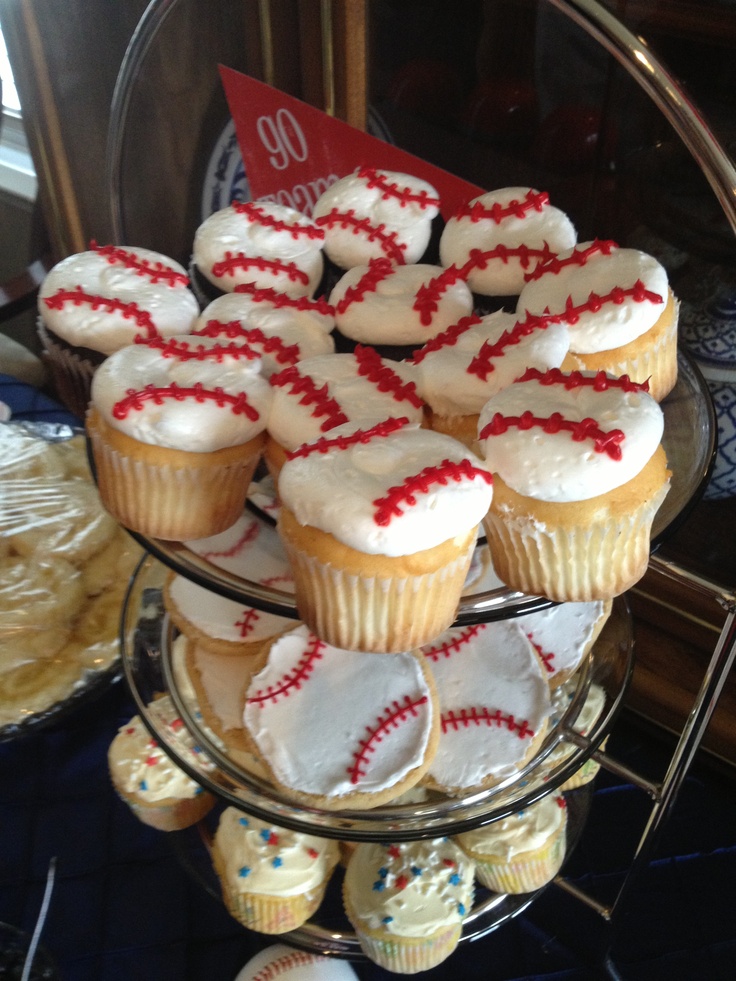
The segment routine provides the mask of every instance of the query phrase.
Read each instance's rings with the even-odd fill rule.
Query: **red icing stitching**
[[[637,280],[633,286],[625,288],[616,286],[607,294],[601,296],[592,291],[586,300],[578,306],[574,306],[571,295],[566,298],[564,310],[557,314],[564,322],[574,325],[578,322],[582,313],[589,312],[598,313],[605,304],[610,303],[620,305],[629,297],[636,303],[642,303],[648,301],[654,304],[661,304],[665,301],[661,295],[648,290],[641,280]]]
[[[217,558],[233,557],[246,545],[250,544],[258,537],[260,530],[258,523],[254,520],[245,529],[241,536],[229,549],[219,552],[213,550],[204,554],[203,557],[211,561],[212,559]]]
[[[386,175],[378,172],[374,167],[361,167],[358,171],[358,177],[366,179],[368,188],[377,187],[382,193],[382,198],[388,198],[393,197],[398,199],[403,207],[410,203],[416,203],[422,208],[433,206],[439,207],[441,203],[439,197],[432,197],[425,188],[415,193],[407,187],[401,187],[397,182],[390,182]]]
[[[552,675],[555,671],[555,667],[553,666],[553,662],[556,656],[555,652],[546,652],[539,643],[534,640],[533,633],[526,633],[526,635],[529,640],[542,661],[547,671]]]
[[[384,710],[384,714],[377,719],[375,727],[365,726],[368,737],[359,741],[359,749],[353,754],[355,763],[346,771],[350,774],[351,783],[357,784],[361,778],[366,776],[369,756],[375,752],[376,746],[381,741],[401,724],[411,717],[417,718],[419,714],[417,709],[429,701],[427,694],[413,699],[406,694],[402,702],[395,700]]]
[[[260,416],[257,410],[249,404],[247,396],[243,391],[234,396],[220,389],[208,390],[200,382],[191,387],[181,387],[173,383],[169,386],[163,387],[148,385],[142,390],[128,390],[125,398],[115,403],[112,413],[115,418],[124,419],[130,411],[142,411],[145,401],[152,401],[159,406],[169,399],[180,402],[192,397],[196,402],[215,401],[220,407],[229,404],[235,415],[245,414],[252,422],[257,422]]]
[[[337,226],[346,229],[351,228],[354,235],[364,234],[369,242],[377,242],[393,263],[400,264],[405,264],[404,253],[408,245],[398,241],[398,236],[396,232],[386,232],[383,224],[374,227],[368,217],[358,218],[353,208],[343,213],[334,207],[326,215],[315,218],[315,222],[320,226],[331,228]]]
[[[465,459],[455,462],[446,459],[438,466],[427,466],[419,474],[407,476],[400,485],[389,488],[385,497],[372,502],[376,508],[374,519],[379,526],[387,526],[392,518],[403,515],[402,504],[413,506],[417,504],[417,494],[427,494],[432,485],[438,483],[445,486],[451,481],[459,483],[466,479],[471,480],[478,476],[483,478],[487,484],[492,484],[492,475],[487,471],[473,466],[469,460]]]
[[[124,319],[133,319],[138,327],[146,331],[148,337],[155,337],[158,333],[157,329],[149,312],[140,309],[134,301],[126,303],[114,298],[107,298],[91,294],[85,293],[81,287],[77,287],[71,290],[60,289],[52,296],[43,299],[49,309],[61,310],[65,303],[70,302],[77,306],[89,304],[93,310],[105,309],[111,313],[121,313]]]
[[[446,733],[450,728],[454,731],[474,725],[483,725],[501,728],[505,726],[511,732],[516,731],[520,738],[533,737],[535,732],[529,727],[528,720],[517,721],[512,714],[503,714],[499,708],[492,713],[486,706],[474,707],[452,710],[441,715],[441,732]]]
[[[255,694],[247,699],[247,703],[266,703],[275,704],[280,696],[288,697],[291,693],[291,689],[300,690],[304,682],[308,679],[315,669],[317,661],[322,659],[325,643],[315,636],[310,634],[306,650],[297,663],[296,667],[284,675],[282,680],[275,685],[268,686],[264,691],[259,689]]]
[[[476,624],[464,629],[460,631],[453,631],[448,638],[443,641],[443,643],[435,647],[428,648],[423,649],[424,656],[436,662],[440,660],[440,657],[448,658],[451,654],[459,652],[462,648],[470,643],[484,628],[484,624]]]
[[[293,451],[287,453],[288,460],[300,457],[307,457],[316,452],[325,454],[331,449],[346,449],[359,443],[366,444],[374,438],[387,436],[409,424],[410,420],[406,417],[387,419],[366,430],[358,430],[348,435],[341,435],[331,439],[324,437],[310,443],[304,444]]]
[[[544,386],[550,386],[556,384],[561,384],[568,390],[583,387],[591,387],[595,391],[605,391],[611,388],[619,388],[626,392],[649,391],[649,386],[648,380],[642,383],[633,382],[626,374],[615,377],[607,375],[605,371],[600,371],[592,375],[585,375],[579,371],[565,372],[558,368],[552,368],[543,372],[535,368],[528,368],[517,382],[537,381]]]
[[[225,345],[220,344],[210,347],[199,345],[193,348],[187,340],[165,339],[158,337],[151,339],[138,339],[137,343],[160,351],[163,356],[174,358],[180,361],[204,361],[214,359],[220,362],[228,355],[237,359],[255,360],[259,358],[258,354],[244,344],[236,344],[232,343]]]
[[[148,277],[153,285],[161,281],[172,287],[179,285],[186,286],[189,282],[188,276],[170,267],[159,261],[154,262],[140,257],[130,251],[112,245],[100,246],[93,240],[90,245],[92,250],[105,257],[110,264],[120,263],[128,268],[133,269],[137,274]]]
[[[269,981],[286,973],[297,967],[318,963],[328,959],[302,951],[295,951],[281,956],[266,965],[253,976],[253,981]]]
[[[413,354],[412,363],[419,364],[429,354],[441,349],[446,346],[454,346],[460,336],[466,332],[473,326],[482,322],[482,318],[475,314],[472,314],[463,318],[426,342],[421,349]]]
[[[375,349],[367,346],[357,345],[354,352],[355,357],[358,364],[358,374],[374,384],[378,391],[384,393],[391,393],[396,401],[408,401],[416,408],[421,408],[424,404],[422,400],[417,393],[415,382],[404,382],[398,373],[386,364]]]
[[[273,375],[270,380],[272,385],[278,387],[289,387],[291,394],[301,396],[298,401],[299,405],[313,406],[311,414],[314,419],[326,416],[319,429],[324,432],[349,421],[338,402],[330,395],[327,383],[318,388],[312,378],[300,376],[298,365],[293,365]]]
[[[518,345],[523,339],[538,329],[545,329],[551,323],[559,323],[561,318],[551,315],[538,317],[527,314],[525,321],[517,321],[509,331],[504,331],[496,341],[492,343],[488,340],[484,341],[479,350],[466,369],[468,373],[477,375],[482,381],[486,381],[488,377],[495,369],[492,359],[504,356],[506,347]]]
[[[486,268],[491,260],[499,260],[505,265],[513,258],[518,259],[523,269],[528,268],[534,261],[535,269],[537,264],[553,259],[556,254],[545,242],[541,248],[534,248],[524,244],[514,247],[499,244],[492,249],[486,250],[474,248],[469,251],[469,258],[460,270],[461,277],[465,279],[476,269],[482,270]]]
[[[260,271],[266,271],[277,274],[282,272],[286,274],[289,280],[293,282],[300,282],[308,286],[309,276],[293,262],[284,262],[280,260],[248,256],[243,253],[236,253],[226,252],[223,259],[213,264],[211,272],[214,276],[219,277],[234,273],[238,268],[245,269],[254,268]]]
[[[243,639],[254,630],[260,618],[259,612],[252,608],[244,608],[242,618],[235,623],[235,627],[240,628],[240,635]]]
[[[412,308],[419,313],[422,326],[431,326],[433,316],[436,312],[443,294],[459,281],[464,281],[465,277],[461,271],[454,266],[449,266],[428,282],[419,287]]]
[[[196,336],[216,337],[223,335],[233,338],[240,337],[249,342],[258,345],[264,353],[272,355],[277,363],[288,365],[296,364],[301,358],[301,352],[298,344],[287,345],[279,335],[266,335],[259,327],[243,327],[240,321],[231,321],[227,323],[213,319],[208,321],[205,327],[200,330],[191,332]]]
[[[485,219],[489,219],[498,224],[507,217],[514,217],[523,218],[531,211],[541,212],[549,203],[549,194],[545,192],[536,192],[530,188],[522,201],[514,199],[505,205],[495,202],[488,208],[482,201],[468,202],[459,209],[454,217],[459,218],[469,217],[471,221],[475,222]]]
[[[606,453],[612,460],[619,461],[622,457],[622,452],[619,444],[624,440],[625,434],[619,429],[605,431],[601,429],[595,419],[588,417],[578,421],[565,419],[560,412],[554,412],[548,417],[536,417],[529,411],[525,411],[519,416],[506,416],[497,412],[479,435],[480,439],[505,434],[509,428],[517,428],[522,431],[526,431],[536,426],[541,428],[546,434],[554,434],[562,431],[571,432],[573,442],[593,441],[595,452]]]
[[[378,258],[369,260],[368,268],[355,285],[347,287],[344,296],[337,304],[335,310],[338,315],[345,313],[351,304],[361,302],[368,293],[375,292],[379,284],[385,279],[392,275],[396,265],[386,258]]]
[[[262,208],[251,202],[236,202],[232,202],[232,207],[238,213],[243,215],[254,223],[289,233],[292,239],[297,240],[301,237],[305,236],[311,240],[324,241],[324,233],[321,229],[311,224],[303,225],[297,222],[291,223],[270,215]]]
[[[557,255],[552,255],[549,260],[541,263],[524,277],[527,282],[538,279],[547,274],[557,275],[563,268],[570,266],[584,266],[593,255],[609,255],[618,247],[616,242],[612,240],[595,240],[585,248],[575,248],[566,258],[561,258]]]
[[[306,297],[293,298],[270,287],[259,287],[252,283],[236,284],[234,292],[250,295],[255,302],[265,302],[270,303],[276,308],[293,308],[299,311],[313,311],[319,314],[331,317],[334,316],[334,307],[323,298],[313,299]]]

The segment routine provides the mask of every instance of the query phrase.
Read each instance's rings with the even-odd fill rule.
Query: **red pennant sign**
[[[355,128],[275,88],[229,68],[220,65],[220,74],[233,120],[252,198],[266,198],[289,206],[309,215],[316,200],[331,183],[363,166],[375,167],[403,172],[426,180],[436,188],[442,202],[441,213],[447,219],[463,204],[482,193],[482,189],[395,146]]]

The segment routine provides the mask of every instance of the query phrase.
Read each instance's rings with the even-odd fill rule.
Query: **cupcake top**
[[[152,803],[173,798],[192,798],[202,792],[202,788],[167,755],[142,721],[137,715],[119,729],[109,748],[108,761],[111,770],[115,773],[116,783],[126,791]],[[182,759],[190,761],[195,769],[213,770],[213,764],[203,755],[186,728],[170,698],[168,694],[151,702],[146,710],[166,732],[166,741]]]
[[[512,862],[520,855],[540,849],[567,824],[567,810],[565,798],[561,795],[550,794],[535,803],[500,820],[461,834],[455,839],[458,845],[474,854],[486,854],[505,862]]]
[[[404,173],[362,166],[357,171],[338,180],[326,189],[314,205],[312,217],[325,234],[324,252],[339,268],[346,269],[367,263],[370,259],[384,257],[397,264],[418,262],[425,252],[430,239],[432,222],[439,213],[440,200],[437,190],[425,180]]]
[[[428,937],[443,929],[459,925],[471,910],[474,897],[474,862],[449,838],[436,838],[410,842],[359,844],[350,858],[345,877],[345,893],[351,914],[369,930],[381,930],[396,936],[412,938]]]
[[[544,501],[563,502],[589,499],[604,494],[634,478],[644,467],[660,444],[664,426],[662,410],[643,385],[631,382],[626,375],[617,379],[603,372],[562,372],[554,368],[545,373],[530,368],[521,378],[489,399],[479,416],[479,440],[484,450],[488,467],[518,494]]]
[[[641,336],[657,322],[665,309],[669,294],[667,273],[660,263],[651,256],[636,249],[620,248],[613,242],[597,240],[575,246],[544,262],[531,271],[518,299],[518,314],[549,314],[560,317],[569,327],[570,349],[573,353],[589,354],[618,348]]]
[[[542,317],[519,320],[514,315],[501,310],[484,317],[472,315],[459,321],[427,343],[411,359],[419,368],[419,386],[422,396],[436,414],[443,416],[477,415],[490,397],[520,377],[526,368],[533,367],[543,371],[561,365],[568,350],[567,326]]]
[[[301,447],[285,462],[279,477],[279,496],[301,524],[319,528],[357,551],[392,556],[409,555],[466,534],[478,525],[489,508],[492,496],[492,478],[484,463],[458,441],[443,434],[409,425],[406,419],[391,419],[365,430],[343,433],[341,426],[316,442]]]
[[[185,269],[175,261],[157,252],[142,248],[92,245],[91,250],[65,257],[49,271],[39,290],[38,307],[41,320],[54,334],[71,345],[87,348],[107,356],[139,338],[167,337],[190,332],[199,313],[199,304],[188,286],[189,280]]]
[[[545,666],[549,682],[554,685],[557,675],[568,675],[577,669],[583,658],[589,651],[602,620],[610,610],[610,605],[600,601],[562,603],[519,617],[517,623],[536,649]]]
[[[507,187],[485,193],[470,201],[447,221],[440,240],[440,258],[443,265],[457,267],[475,293],[488,296],[519,295],[524,285],[525,275],[534,269],[539,262],[550,259],[557,253],[575,245],[577,237],[573,224],[565,213],[550,204],[549,194],[526,187]]]
[[[368,264],[354,266],[341,277],[330,293],[330,302],[335,311],[336,326],[341,334],[360,343],[402,346],[422,344],[472,312],[473,300],[470,289],[454,268],[447,269],[429,264],[397,265],[385,258],[371,260]]]
[[[206,452],[245,443],[265,430],[272,394],[268,381],[260,376],[260,360],[246,345],[205,337],[177,336],[165,341],[154,341],[126,346],[107,358],[94,375],[91,388],[91,400],[109,425],[144,443],[194,452]]]
[[[174,575],[168,578],[166,589],[167,602],[174,604],[180,615],[206,636],[236,644],[264,642],[294,625],[293,619],[276,615],[233,601],[195,583],[182,575]]]
[[[293,299],[266,289],[244,292],[239,288],[234,292],[221,295],[206,307],[194,325],[193,334],[230,339],[246,344],[262,358],[261,372],[265,377],[305,359],[334,352],[335,346],[330,334],[334,321],[328,303],[304,298]]]
[[[311,219],[289,207],[264,200],[253,202],[235,202],[211,215],[202,222],[195,232],[193,247],[193,260],[198,271],[220,290],[231,293],[238,284],[252,284],[259,288],[272,288],[293,297],[313,296],[322,276],[324,265],[322,252],[324,233]]]
[[[437,721],[430,682],[421,661],[412,653],[374,654],[337,649],[319,639],[302,625],[280,636],[269,649],[265,667],[254,675],[246,695],[244,721],[261,755],[280,784],[293,791],[334,802],[341,797],[368,799],[371,795],[395,796],[391,789],[413,775],[415,784],[421,775]]]
[[[338,842],[316,836],[280,827],[246,814],[234,807],[228,807],[222,812],[214,840],[214,844],[223,860],[229,884],[242,892],[283,897],[301,895],[322,885],[339,860]]]
[[[354,353],[336,353],[307,359],[272,376],[273,400],[268,423],[268,433],[289,451],[312,441],[340,425],[342,432],[365,428],[392,416],[402,415],[417,423],[422,422],[424,404],[416,389],[416,369],[411,365],[381,358],[372,347],[357,347]]]
[[[441,732],[438,750],[428,774],[430,781],[441,788],[463,790],[497,782],[515,774],[544,735],[552,708],[549,691],[541,663],[531,644],[513,619],[451,629],[421,649],[436,684],[439,699]]]
[[[215,566],[251,582],[272,586],[286,592],[294,592],[294,583],[281,540],[274,526],[259,520],[247,513],[243,513],[231,527],[216,535],[186,542],[188,548]]]

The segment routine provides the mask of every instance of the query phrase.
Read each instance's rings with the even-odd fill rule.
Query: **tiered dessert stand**
[[[281,825],[330,837],[353,840],[406,840],[457,833],[501,819],[557,789],[589,758],[635,785],[652,799],[651,812],[614,903],[603,904],[560,875],[554,884],[598,915],[612,937],[634,882],[644,870],[702,738],[736,651],[736,596],[653,554],[651,562],[661,574],[715,597],[726,610],[726,621],[663,779],[655,783],[623,766],[601,748],[623,703],[633,664],[632,624],[625,598],[615,600],[613,613],[589,657],[577,673],[570,696],[537,756],[515,777],[492,789],[457,798],[434,797],[421,804],[385,806],[366,811],[323,811],[299,806],[241,765],[205,725],[183,688],[172,655],[173,629],[161,605],[162,574],[168,567],[213,591],[243,603],[293,618],[297,616],[292,594],[235,577],[179,543],[141,539],[148,552],[132,582],[121,625],[124,673],[143,720],[180,766],[223,801]],[[624,65],[667,117],[707,177],[732,227],[736,230],[736,175],[732,165],[679,88],[646,46],[593,0],[550,0]],[[673,475],[672,488],[654,523],[652,552],[683,519],[704,488],[714,456],[716,425],[707,387],[693,363],[681,353],[678,385],[664,403],[666,452]],[[468,587],[457,612],[457,625],[516,616],[549,605],[546,599],[511,592],[496,584],[484,589],[482,582]],[[156,692],[169,691],[186,724],[214,766],[194,770],[188,759],[181,758],[145,707]],[[484,893],[467,919],[462,942],[480,938],[528,906],[536,895],[502,896]],[[348,931],[322,922],[317,918],[285,939],[315,951],[344,956],[360,956],[356,938]],[[606,706],[592,729],[583,735],[574,727],[591,684],[602,686]],[[127,57],[114,109],[113,132],[122,132],[127,108],[126,89],[136,68],[136,57]],[[586,818],[588,794],[585,789],[569,794],[572,846]],[[150,8],[138,41],[144,54],[172,3]],[[111,173],[114,179],[120,146],[113,140]]]

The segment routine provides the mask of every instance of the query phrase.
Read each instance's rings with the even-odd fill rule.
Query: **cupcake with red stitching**
[[[410,356],[416,349],[459,320],[472,312],[473,302],[472,293],[457,269],[422,263],[398,266],[385,257],[370,260],[368,264],[354,266],[340,278],[330,293],[330,302],[335,312],[337,349],[349,349],[356,343],[373,345],[382,355],[398,360]]]
[[[417,392],[415,368],[411,365],[381,358],[374,348],[359,345],[353,353],[336,353],[306,359],[271,376],[273,399],[269,417],[264,458],[276,482],[287,455],[303,444],[314,441],[337,427],[363,429],[390,417],[402,416],[419,425],[424,419],[424,403]]]
[[[109,357],[94,375],[86,426],[91,442],[102,503],[122,525],[145,536],[170,540],[196,539],[216,534],[231,526],[242,512],[251,479],[261,456],[273,391],[260,372],[260,359],[245,345],[221,342],[216,338],[182,336],[127,346]]]
[[[257,288],[269,288],[292,297],[313,297],[321,281],[324,268],[323,250],[324,232],[310,218],[290,207],[265,200],[252,202],[235,202],[209,216],[198,226],[194,236],[192,260],[192,280],[204,305],[224,292],[232,292],[238,284],[252,284]]]
[[[619,247],[612,241],[595,241],[581,244],[539,264],[530,273],[518,299],[518,314],[555,315],[569,326],[570,352],[564,366],[566,370],[604,371],[617,376],[626,375],[635,382],[648,383],[650,393],[659,402],[674,388],[677,377],[677,332],[679,303],[670,287],[666,270],[655,258],[639,250]]]
[[[487,465],[494,475],[494,497],[484,523],[496,573],[510,588],[558,601],[580,602],[609,599],[631,587],[645,573],[649,559],[651,526],[656,513],[668,491],[670,475],[661,441],[664,424],[662,409],[642,385],[601,372],[562,372],[556,368],[544,373],[530,368],[520,379],[490,398],[479,416],[479,438]]]
[[[251,284],[236,286],[232,293],[226,293],[209,303],[194,325],[193,334],[230,339],[245,343],[260,355],[262,362],[261,370],[265,378],[305,359],[335,352],[335,344],[331,333],[334,327],[334,312],[325,299],[295,298],[271,289],[257,288]]]
[[[450,838],[436,838],[410,842],[382,843],[365,842],[358,845],[349,861],[343,885],[343,900],[346,914],[355,931],[363,953],[373,962],[390,971],[402,974],[414,974],[431,969],[446,960],[457,947],[465,919],[471,911],[475,895],[474,862]]]
[[[344,271],[358,265],[367,265],[371,259],[386,258],[393,264],[401,265],[433,260],[427,252],[439,222],[440,200],[437,190],[426,180],[401,172],[364,166],[330,185],[317,200],[313,209],[313,219],[324,232],[324,252],[335,269]]]
[[[417,365],[419,389],[428,406],[428,418],[430,427],[458,439],[475,452],[479,451],[477,440],[478,419],[481,408],[495,392],[512,383],[530,366],[541,370],[561,366],[568,350],[567,329],[565,325],[544,317],[528,317],[521,321],[503,310],[483,317],[473,314],[460,320],[428,342],[412,356],[412,363]]]
[[[569,217],[550,202],[549,194],[532,188],[512,186],[490,191],[471,200],[448,219],[439,242],[440,262],[445,266],[455,266],[467,282],[476,298],[477,309],[486,312],[501,305],[500,297],[517,297],[524,286],[526,277],[538,264],[575,245],[577,233]]]
[[[453,622],[475,546],[477,529],[489,507],[493,493],[492,478],[485,464],[462,444],[448,436],[413,425],[405,418],[387,420],[364,430],[336,428],[314,442],[305,444],[289,456],[279,475],[280,514],[277,524],[293,571],[298,615],[317,635],[337,647],[363,651],[389,652],[413,649],[435,637]]]
[[[513,895],[533,892],[548,884],[558,873],[566,857],[567,829],[567,803],[561,794],[552,794],[504,818],[471,831],[462,833],[454,839],[461,849],[475,861],[477,879],[491,891]]]
[[[113,352],[141,338],[166,337],[188,333],[193,327],[199,313],[199,305],[190,287],[186,270],[172,259],[152,250],[136,247],[99,246],[93,242],[89,250],[63,258],[49,272],[40,286],[38,298],[38,331],[55,388],[62,402],[82,420],[89,402],[91,379],[98,365]]]

